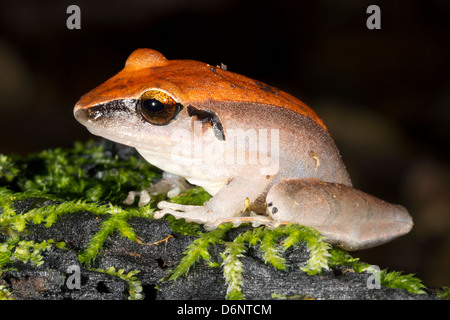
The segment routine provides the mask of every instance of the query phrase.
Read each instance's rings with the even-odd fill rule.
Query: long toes
[[[140,197],[139,198],[138,206],[140,207],[143,206],[147,204],[151,201],[151,198],[149,194],[146,190],[141,190],[143,191],[131,191],[129,192],[127,198],[122,202],[127,205],[132,205],[134,202],[136,197]]]
[[[156,219],[159,219],[165,216],[166,215],[170,215],[177,219],[184,219],[188,222],[193,221],[189,218],[190,217],[183,212],[176,211],[169,209],[164,209],[154,213],[153,217]]]
[[[217,228],[219,226],[216,224],[206,224],[205,223],[204,228],[207,231],[211,231]]]
[[[141,192],[140,195],[140,199],[138,203],[138,206],[141,207],[149,203],[151,199],[151,198],[147,192]]]
[[[173,198],[179,195],[181,192],[182,191],[180,187],[176,187],[174,188],[169,191],[168,191],[167,195],[169,198]]]
[[[161,209],[169,209],[171,204],[172,203],[170,203],[166,201],[160,201],[157,205],[158,208]]]
[[[165,201],[160,201],[157,206],[160,209],[172,210],[177,211],[185,211],[193,206],[184,205]]]
[[[163,217],[167,214],[167,212],[163,210],[159,211],[158,211],[153,214],[153,218],[157,219],[161,219]]]
[[[132,191],[130,193],[129,191],[127,198],[122,202],[127,205],[132,205],[134,203],[136,194],[136,193]]]
[[[123,202],[123,204],[128,205],[132,205],[134,202],[134,197],[127,197]]]

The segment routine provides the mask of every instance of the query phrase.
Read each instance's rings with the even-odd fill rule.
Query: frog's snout
[[[74,110],[74,116],[81,124],[86,125],[93,122],[98,122],[102,119],[105,114],[101,105],[100,106],[96,106],[88,108],[79,108],[75,107]]]
[[[78,122],[84,124],[89,120],[90,116],[88,110],[90,109],[86,109],[79,107],[77,104],[74,109],[74,116]]]
[[[137,101],[133,99],[125,99],[121,100],[115,100],[104,103],[86,107],[82,105],[77,103],[74,108],[74,115],[77,120],[84,125],[87,123],[94,123],[107,122],[113,119],[124,120],[130,118],[130,115],[134,114],[134,109],[135,111]]]

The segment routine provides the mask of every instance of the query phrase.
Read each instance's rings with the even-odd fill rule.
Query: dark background
[[[328,126],[340,150],[356,187],[393,203],[400,203],[408,208],[415,221],[415,227],[411,233],[383,246],[355,253],[365,261],[386,268],[414,273],[429,287],[450,286],[450,184],[449,155],[450,85],[449,76],[450,2],[445,0],[411,1],[258,1],[166,0],[150,1],[138,0],[116,1],[0,1],[0,152],[25,154],[55,147],[71,147],[74,141],[92,138],[88,131],[73,119],[72,109],[78,98],[122,69],[128,55],[136,48],[147,47],[160,51],[170,59],[194,59],[216,65],[224,62],[230,70],[273,85],[296,96],[315,109]],[[66,9],[71,3],[81,7],[81,30],[67,30],[66,25]],[[366,29],[367,7],[375,3],[381,7],[381,30]]]

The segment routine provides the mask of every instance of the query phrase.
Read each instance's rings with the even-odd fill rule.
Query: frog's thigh
[[[166,214],[170,214],[177,218],[182,218],[186,220],[204,224],[208,226],[217,226],[217,222],[228,218],[240,215],[245,208],[246,199],[248,198],[251,203],[255,201],[266,189],[272,180],[272,176],[261,175],[252,179],[240,177],[234,178],[215,195],[202,206],[198,206],[182,205],[163,201],[158,204],[158,208],[163,209],[155,214],[155,218],[160,218]]]
[[[267,195],[268,212],[277,223],[295,223],[313,227],[320,231],[327,239],[331,243],[337,244],[348,250],[357,250],[372,247],[389,241],[410,231],[413,225],[412,220],[406,209],[401,206],[388,203],[361,191],[341,184],[323,182],[316,179],[295,179],[291,180],[283,180],[271,188]]]

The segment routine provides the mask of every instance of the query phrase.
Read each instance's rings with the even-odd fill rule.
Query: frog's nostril
[[[81,108],[75,108],[74,111],[74,115],[77,121],[78,121],[83,124],[89,121],[89,120],[93,120],[95,117],[94,113],[91,109]]]

